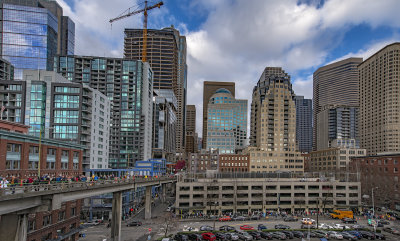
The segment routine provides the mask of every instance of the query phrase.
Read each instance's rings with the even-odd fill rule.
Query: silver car
[[[329,238],[340,239],[340,240],[343,239],[343,235],[342,235],[339,233],[334,231],[330,231],[329,230],[328,235]]]
[[[242,240],[253,240],[253,237],[249,234],[246,232],[239,232],[237,233],[241,241]]]
[[[227,233],[227,236],[230,237],[230,240],[239,240],[239,236],[235,233]]]

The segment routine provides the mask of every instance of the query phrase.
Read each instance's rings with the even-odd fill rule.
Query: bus
[[[332,214],[331,212],[330,214],[331,218],[336,219],[350,218],[352,219],[354,218],[353,211],[345,210],[333,210]]]

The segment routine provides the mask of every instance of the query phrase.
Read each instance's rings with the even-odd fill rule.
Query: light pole
[[[376,234],[376,228],[377,224],[375,218],[375,213],[374,198],[374,189],[378,189],[378,187],[374,187],[376,188],[372,188],[372,199],[373,213],[373,217],[372,217],[374,221],[374,231]]]

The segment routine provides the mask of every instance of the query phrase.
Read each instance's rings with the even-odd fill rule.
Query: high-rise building
[[[247,100],[235,99],[229,90],[221,88],[214,92],[208,101],[207,122],[207,134],[206,149],[211,149],[215,150],[218,149],[220,154],[234,154],[235,151],[242,150],[245,146],[247,134]]]
[[[320,112],[317,117],[318,122],[317,125],[317,150],[323,150],[334,147],[345,147],[352,146],[359,147],[358,132],[358,107],[354,107],[342,106],[332,105],[334,106],[324,106]]]
[[[177,101],[175,96],[173,90],[167,89],[162,89],[158,90],[154,90],[154,94],[153,119],[154,120],[153,127],[153,158],[165,158],[169,162],[175,162],[176,150],[175,142],[176,134],[176,124],[177,120],[176,115],[177,105]]]
[[[2,58],[0,58],[0,81],[6,81],[13,80],[14,78],[14,66],[9,62]]]
[[[317,150],[318,122],[318,115],[326,105],[338,105],[359,107],[359,86],[357,66],[362,62],[362,58],[349,58],[318,68],[313,75],[313,124],[314,122],[313,131],[313,150]]]
[[[217,90],[223,88],[227,89],[232,95],[234,98],[235,96],[235,83],[233,82],[222,82],[204,81],[203,86],[203,114],[202,135],[202,147],[206,149],[207,138],[208,128],[207,130],[208,114],[207,116],[208,110],[208,104],[210,99],[212,95],[214,95]]]
[[[27,1],[13,0],[0,0],[1,22],[0,34],[2,35],[2,40],[0,47],[2,57],[14,65],[15,69],[14,73],[15,79],[23,79],[22,73],[23,69],[34,69],[51,70],[53,66],[53,59],[56,54],[73,54],[75,42],[75,25],[73,21],[67,17],[63,15],[63,11],[56,1],[48,0],[31,0]]]
[[[109,162],[112,168],[122,168],[133,167],[136,160],[146,160],[151,158],[152,143],[153,103],[153,73],[148,63],[144,63],[134,60],[127,60],[120,58],[92,57],[88,56],[59,56],[55,58],[54,71],[59,72],[70,81],[87,84],[94,89],[98,90],[109,98],[112,104],[111,114]]]
[[[367,59],[358,66],[360,86],[360,110],[359,119],[360,147],[367,149],[368,155],[375,155],[379,153],[392,152],[400,152],[400,110],[399,95],[400,87],[399,83],[400,79],[400,71],[399,73],[400,63],[399,59],[400,51],[400,41],[386,46]]]
[[[153,72],[154,90],[163,89],[173,89],[178,103],[177,114],[176,143],[177,152],[183,152],[185,143],[185,123],[187,83],[186,45],[186,37],[182,35],[172,26],[161,30],[149,29],[147,31],[148,35],[147,40],[147,60]],[[142,56],[143,40],[143,29],[125,29],[124,48],[124,56],[126,59],[141,60]]]
[[[111,104],[107,97],[98,91],[80,83],[73,83],[67,80],[63,77],[55,72],[42,70],[24,70],[24,81],[16,81],[26,85],[21,85],[22,92],[26,94],[23,105],[25,110],[24,121],[23,123],[30,126],[29,134],[38,137],[50,138],[83,145],[85,148],[83,154],[83,166],[84,170],[91,168],[108,168],[109,134],[110,114]]]
[[[292,86],[289,75],[279,67],[266,67],[253,91],[251,108],[250,145],[248,149],[250,156],[250,172],[263,172],[286,171],[300,173],[304,171],[303,158],[298,150],[296,143],[296,107],[293,99],[295,95]]]
[[[312,119],[312,99],[304,99],[304,96],[296,96],[294,97],[296,108],[296,139],[298,146],[300,152],[306,152],[308,153],[312,151],[312,124],[313,126]]]
[[[186,128],[185,147],[185,151],[188,153],[192,153],[197,152],[198,148],[198,136],[196,132],[196,106],[194,105],[187,105],[186,108]]]

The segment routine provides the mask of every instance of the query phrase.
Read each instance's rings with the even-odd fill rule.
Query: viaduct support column
[[[27,240],[28,218],[27,214],[6,214],[8,215],[3,215],[1,216],[0,225],[0,240],[7,240],[14,241]]]
[[[111,241],[120,241],[121,239],[121,229],[122,209],[122,192],[114,192],[113,194],[112,207],[111,230]]]
[[[151,195],[152,187],[150,186],[146,186],[145,199],[145,218],[146,220],[151,219]]]
[[[167,186],[166,184],[162,184],[162,198],[161,196],[162,203],[165,203],[166,202],[166,198]]]

